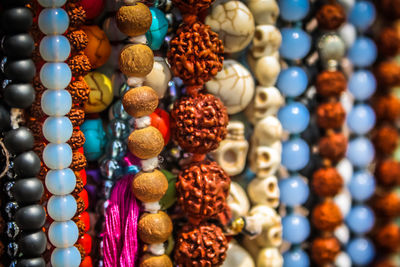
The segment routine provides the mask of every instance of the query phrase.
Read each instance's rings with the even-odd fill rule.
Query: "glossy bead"
[[[154,127],[158,129],[163,136],[164,140],[164,144],[167,145],[170,139],[171,132],[170,125],[170,118],[168,112],[162,109],[158,108],[151,114],[150,113],[151,125]]]
[[[310,265],[310,261],[308,255],[301,249],[294,249],[288,251],[283,254],[284,262],[283,267],[309,267]]]
[[[375,190],[375,180],[372,174],[369,172],[365,170],[366,171],[358,171],[354,173],[348,186],[352,196],[352,198],[358,201],[365,201],[371,197]]]
[[[31,82],[35,75],[36,71],[35,65],[32,59],[21,59],[17,60],[7,60],[4,67],[4,73],[7,78],[11,80],[15,80],[22,83],[26,83]]]
[[[34,145],[34,138],[31,132],[28,128],[24,127],[19,127],[19,128],[11,130],[5,134],[5,136],[3,141],[6,147],[9,152],[15,155],[17,155],[25,151],[27,151],[32,149]]]
[[[42,255],[46,249],[47,241],[46,235],[41,229],[36,232],[26,233],[25,233],[20,236],[18,240],[18,244],[21,252],[23,252],[24,257],[38,257]]]
[[[22,59],[31,57],[32,53],[33,52],[35,47],[34,45],[34,41],[32,37],[29,33],[19,33],[21,34],[7,35],[5,36],[3,41],[2,46],[4,53],[8,58],[13,58],[11,59],[17,58]]]
[[[127,120],[129,118],[129,114],[124,110],[121,100],[118,99],[113,105],[112,108],[112,115],[117,119]]]
[[[38,258],[20,259],[18,259],[16,267],[45,267],[46,265],[46,264],[45,260],[41,257],[36,257]]]
[[[375,124],[376,118],[374,111],[368,104],[358,104],[354,106],[353,107],[352,109],[349,113],[347,117],[347,123],[350,129],[350,130],[359,135],[362,135],[368,133],[373,128]]]
[[[125,121],[120,119],[114,119],[110,121],[107,126],[107,135],[109,138],[124,139],[128,137],[131,131],[130,128],[129,124]]]
[[[306,90],[308,83],[308,79],[307,75],[303,69],[299,67],[295,66],[294,67],[290,67],[280,72],[277,82],[277,87],[281,93],[288,97],[296,97],[301,95]]]
[[[39,15],[38,22],[39,27],[42,32],[47,35],[53,35],[62,34],[68,29],[69,23],[69,19],[68,15],[64,9],[60,8],[46,8],[41,11]]]
[[[289,21],[299,21],[303,19],[307,16],[310,7],[309,0],[280,0],[279,3],[280,15],[284,20]]]
[[[74,221],[70,220],[69,221],[57,222],[56,221],[51,224],[48,231],[49,240],[55,247],[60,248],[67,248],[74,245],[76,242],[78,238],[79,232],[78,228]]]
[[[63,169],[69,167],[72,161],[72,151],[71,147],[67,144],[65,143],[57,144],[49,143],[45,148],[43,152],[43,160],[47,167],[51,169]]]
[[[70,168],[65,168],[67,169],[55,170],[51,170],[47,173],[45,181],[46,187],[49,192],[55,195],[63,195],[70,194],[74,189],[76,185],[76,177],[74,173]]]
[[[368,206],[362,205],[356,205],[358,206],[353,206],[346,218],[346,222],[351,231],[357,234],[364,234],[370,231],[374,225],[375,219],[374,213],[373,212]]]
[[[351,10],[350,14],[349,15],[349,21],[359,30],[364,31],[370,27],[373,23],[375,19],[376,15],[374,4],[368,1],[357,1]]]
[[[8,105],[12,107],[24,109],[30,107],[35,99],[35,92],[33,87],[32,84],[26,83],[17,84],[11,83],[6,86],[3,92],[4,99]]]
[[[348,87],[350,92],[351,92],[355,99],[361,101],[366,100],[372,96],[376,89],[377,84],[374,76],[370,71],[366,70],[358,70],[353,73],[350,78],[348,82]]]
[[[357,67],[365,67],[369,66],[373,64],[377,56],[377,48],[375,44],[370,38],[364,37],[359,37],[353,44],[348,51],[348,56],[352,63]]]
[[[168,30],[168,22],[163,12],[159,10],[160,9],[154,7],[150,7],[150,9],[152,17],[152,22],[149,30],[145,34],[150,47],[152,50],[156,50],[160,49]]]
[[[7,32],[15,34],[16,33],[24,33],[28,32],[31,28],[33,21],[33,16],[32,12],[29,8],[25,7],[13,7],[15,8],[4,9],[1,15],[2,28]]]
[[[85,250],[86,254],[90,254],[90,253],[92,249],[92,238],[89,234],[85,233],[80,239],[79,237],[78,243],[82,245]]]
[[[67,142],[71,137],[72,135],[73,130],[73,126],[69,118],[64,116],[65,117],[48,117],[45,121],[42,128],[44,137],[50,142],[52,143],[56,143],[58,144]]]
[[[66,60],[69,56],[70,52],[70,45],[68,40],[65,36],[61,35],[49,35],[51,36],[46,36],[41,40],[39,48],[40,54],[43,60],[47,61],[56,62],[62,62]]]
[[[72,195],[68,194],[70,195],[56,196],[52,196],[49,200],[47,204],[47,210],[49,215],[53,220],[58,221],[65,221],[69,220],[75,215],[77,208],[77,204],[75,199]]]
[[[85,225],[85,230],[87,233],[90,229],[90,216],[88,212],[86,211],[82,212],[78,217]],[[86,195],[88,195],[86,190],[81,191],[83,192],[86,191]],[[85,249],[87,253],[88,253],[88,250]],[[81,193],[80,196],[82,195]]]
[[[282,143],[282,164],[290,171],[296,171],[300,170],[306,166],[309,160],[310,153],[308,144],[303,140],[299,138],[295,138]]]
[[[66,0],[38,0],[39,4],[43,7],[47,8],[54,7],[52,8],[57,7],[61,7],[65,4]]]
[[[123,140],[115,139],[109,142],[106,147],[106,152],[111,158],[116,159],[120,159],[125,155],[127,150],[127,146],[125,142]]]
[[[281,31],[282,38],[282,42],[281,46],[279,50],[281,56],[286,59],[291,60],[295,60],[304,58],[308,53],[310,49],[311,45],[311,41],[310,37],[307,33],[300,29],[287,28],[283,28]]]
[[[40,159],[36,154],[36,153],[32,151],[27,151],[29,152],[24,152],[18,155],[14,160],[14,169],[17,175],[21,178],[30,177],[34,177],[39,173],[40,169]]]
[[[18,225],[22,230],[29,231],[40,229],[44,224],[46,220],[46,214],[43,207],[41,205],[37,204],[36,205],[32,205],[26,206],[21,208],[16,212],[15,219]]]
[[[70,93],[66,90],[46,90],[42,96],[41,101],[41,105],[43,112],[49,116],[63,116],[67,114],[70,110],[72,105],[72,99]]]
[[[44,192],[44,188],[42,183],[39,179],[35,178],[29,178],[27,179],[21,179],[17,181],[16,182],[12,189],[12,192],[14,197],[20,204],[25,205],[33,203],[40,201],[42,196]]]
[[[40,79],[43,85],[44,86],[49,89],[58,90],[63,89],[67,87],[71,80],[72,75],[69,67],[68,64],[64,63],[45,63],[41,69],[40,72]]]
[[[83,146],[85,155],[87,160],[91,161],[96,160],[103,155],[106,143],[105,132],[103,129],[102,120],[100,119],[89,119],[84,122],[81,126],[81,130],[85,136],[85,142]]]
[[[85,11],[86,15],[86,19],[92,19],[97,18],[101,14],[104,9],[104,2],[107,2],[103,0],[81,0],[80,3]]]
[[[307,201],[309,194],[309,188],[303,179],[299,176],[292,176],[285,179],[280,180],[279,184],[280,196],[280,202],[286,205],[289,206],[303,205]]]
[[[287,130],[290,134],[297,134],[303,132],[307,128],[310,119],[310,115],[308,110],[302,103],[298,102],[294,102],[288,104],[280,109],[277,114],[278,118],[282,125],[283,129]]]
[[[291,214],[282,218],[283,235],[283,239],[293,244],[299,244],[305,240],[306,240],[310,233],[310,228],[309,221],[304,216],[297,214]]]
[[[81,255],[78,249],[74,246],[67,248],[56,248],[53,252],[51,256],[51,263],[53,267],[79,267],[79,266],[81,262]]]
[[[375,151],[371,141],[364,137],[359,137],[350,141],[348,145],[347,154],[348,159],[350,160],[353,165],[360,168],[365,167],[371,163],[374,157],[375,153]]]
[[[374,246],[370,240],[365,238],[356,238],[352,240],[349,243],[346,250],[350,257],[354,265],[367,265],[371,263],[375,256],[375,250]]]
[[[6,234],[8,238],[13,239],[14,239],[19,235],[21,231],[18,225],[15,221],[10,221],[12,222],[7,222],[7,227],[5,231]]]

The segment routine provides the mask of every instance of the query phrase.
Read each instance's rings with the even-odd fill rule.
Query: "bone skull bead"
[[[271,25],[258,25],[256,27],[251,49],[250,50],[251,55],[255,58],[258,58],[266,56],[278,56],[278,50],[281,44],[282,38],[280,31],[275,26]]]
[[[270,176],[265,178],[258,177],[252,180],[248,186],[247,191],[251,200],[253,204],[263,204],[273,208],[276,208],[279,204],[279,196],[280,194],[277,179],[275,176]]]
[[[282,126],[279,120],[274,116],[267,116],[258,122],[255,126],[254,131],[252,137],[252,145],[257,146],[270,146],[276,141],[281,139],[283,131]]]
[[[232,240],[229,244],[227,255],[226,259],[223,264],[222,267],[255,267],[255,265],[254,261],[248,252],[242,247],[234,240]]]
[[[273,246],[276,247],[280,246],[282,242],[282,232],[281,219],[278,213],[272,208],[265,205],[257,205],[252,208],[249,213],[249,217],[254,217],[254,219],[261,223],[262,227],[262,231],[260,235],[259,235],[254,239],[257,244],[261,247]]]
[[[252,147],[250,151],[250,169],[254,172],[261,176],[268,176],[274,174],[278,170],[281,161],[281,157],[282,145],[280,141],[275,141],[272,146],[264,146]]]
[[[257,259],[257,267],[281,267],[283,264],[283,258],[281,254],[278,249],[278,248],[273,247],[269,247],[267,248],[263,248],[259,253]]]
[[[235,182],[231,182],[229,194],[227,199],[227,203],[229,207],[232,214],[232,218],[236,218],[241,216],[245,216],[248,212],[250,207],[250,204],[246,194],[242,187],[237,183]]]
[[[275,24],[279,15],[279,7],[276,0],[247,0],[248,8],[249,8],[253,15],[257,25],[264,24]]]

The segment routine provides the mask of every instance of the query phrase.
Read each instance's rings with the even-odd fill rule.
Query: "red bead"
[[[86,212],[81,213],[78,217],[80,220],[84,222],[85,226],[85,230],[87,233],[90,229],[90,217],[89,213],[85,211]]]
[[[170,120],[169,116],[167,112],[159,108],[158,108],[150,115],[151,121],[151,125],[159,130],[163,136],[164,140],[164,144],[167,145],[170,139]]]
[[[79,244],[82,245],[86,253],[86,255],[89,255],[91,253],[92,247],[92,238],[89,234],[85,233],[78,241]]]
[[[86,13],[86,18],[89,19],[93,19],[99,16],[103,9],[104,5],[104,1],[102,0],[83,0],[79,2],[82,6]]]
[[[92,260],[90,256],[86,256],[82,262],[81,261],[80,267],[92,267],[93,265]]]
[[[87,175],[85,169],[82,169],[80,172],[80,176],[84,186],[87,184]]]
[[[89,201],[88,194],[86,190],[87,189],[83,189],[79,195],[83,200],[85,204],[85,209],[86,211],[89,205]]]

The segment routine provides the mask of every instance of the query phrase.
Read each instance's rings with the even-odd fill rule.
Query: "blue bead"
[[[353,44],[350,48],[348,52],[348,56],[352,63],[357,67],[367,67],[373,64],[376,59],[377,55],[377,49],[375,44],[370,38],[364,37],[359,37]]]
[[[66,60],[69,56],[70,52],[70,45],[68,39],[62,35],[49,35],[51,36],[46,36],[41,40],[39,50],[40,48],[40,53],[42,57],[45,61],[58,62],[62,62]]]
[[[168,21],[165,16],[163,12],[158,9],[154,7],[150,7],[150,9],[152,16],[152,23],[150,28],[145,34],[150,47],[153,50],[159,50],[163,42],[168,30]]]
[[[63,116],[67,114],[70,110],[72,105],[72,99],[70,93],[66,90],[46,90],[42,96],[41,101],[41,105],[43,112],[49,116]]]
[[[65,4],[66,0],[38,0],[39,4],[43,7],[47,8],[48,7],[61,7]]]
[[[60,8],[45,8],[47,9],[43,9],[39,15],[38,22],[39,27],[42,32],[46,35],[55,35],[62,34],[68,29],[69,23],[69,19],[68,15],[64,9]]]
[[[47,190],[51,193],[55,195],[64,195],[69,194],[75,189],[76,183],[76,178],[74,172],[69,168],[65,168],[67,169],[55,170],[49,170],[46,176],[45,182]]]
[[[75,246],[72,246],[68,248],[55,248],[51,256],[51,263],[52,267],[79,267],[79,266],[81,262],[81,255],[79,251]]]
[[[310,233],[310,228],[309,221],[304,216],[297,214],[291,214],[282,218],[283,238],[285,240],[293,244],[299,244],[306,240]]]
[[[309,1],[310,0],[280,0],[279,3],[280,14],[283,19],[287,21],[299,21],[306,17],[309,11],[310,6]]]
[[[50,143],[44,148],[43,153],[43,160],[47,167],[51,169],[64,169],[70,166],[70,165],[72,161],[72,150],[70,146],[69,145],[65,143],[57,144]]]
[[[277,87],[283,95],[290,97],[295,97],[299,96],[306,90],[308,83],[308,79],[307,75],[303,69],[299,67],[290,67],[280,72],[277,82]]]
[[[375,250],[374,246],[370,240],[365,238],[356,238],[352,240],[351,240],[347,247],[347,252],[351,259],[353,264],[355,265],[359,265],[363,266],[367,265],[371,263],[375,256]]]
[[[280,193],[280,197],[281,203],[290,206],[303,205],[307,201],[309,194],[309,188],[303,179],[299,176],[296,175],[280,180],[279,185]]]
[[[290,171],[297,171],[302,169],[308,164],[309,158],[309,153],[310,153],[308,144],[302,139],[298,138],[295,138],[282,143],[282,164]]]
[[[286,59],[291,60],[295,60],[304,58],[308,53],[310,49],[311,45],[311,40],[309,35],[301,29],[287,28],[283,28],[281,31],[282,38],[282,42],[281,46],[279,50],[281,56]]]
[[[308,255],[301,249],[294,249],[286,252],[283,255],[284,262],[283,267],[309,267],[310,265],[310,261]]]
[[[48,215],[55,221],[64,221],[71,220],[74,216],[77,210],[77,204],[75,199],[72,195],[68,194],[68,195],[57,196],[53,196],[48,200],[47,207]]]
[[[347,157],[354,166],[357,167],[361,168],[366,167],[371,163],[374,157],[375,153],[374,147],[373,146],[371,142],[367,138],[363,137],[359,137],[350,141],[347,150]]]
[[[365,104],[358,104],[354,106],[353,107],[352,109],[349,113],[347,117],[347,123],[350,129],[350,130],[359,135],[362,135],[368,133],[374,127],[376,119],[374,111],[369,105]]]
[[[350,230],[355,233],[358,234],[364,234],[370,231],[374,225],[375,219],[374,213],[373,212],[368,206],[362,205],[356,205],[358,206],[353,206],[350,211],[346,217],[346,223]]]
[[[71,71],[67,63],[45,63],[41,69],[40,72],[40,79],[44,87],[48,88],[49,89],[58,90],[66,88],[69,84],[72,76]]]
[[[105,131],[103,130],[102,119],[93,119],[91,120],[86,120],[81,126],[81,130],[85,136],[85,142],[83,146],[85,155],[88,161],[92,161],[96,160],[104,154],[104,150],[106,145]]]
[[[67,248],[73,246],[76,242],[78,240],[79,232],[78,228],[74,221],[70,220],[69,221],[57,222],[56,221],[51,224],[48,231],[48,236],[50,241],[53,245],[54,246],[58,248]]]
[[[374,6],[371,2],[367,1],[357,1],[354,5],[351,11],[349,16],[349,20],[358,30],[363,31],[364,31],[370,27],[373,23],[375,19],[376,15],[376,11]]]
[[[69,118],[64,116],[62,117],[48,117],[45,121],[42,128],[44,137],[50,142],[53,143],[65,143],[71,138],[73,130],[73,126]]]
[[[366,100],[372,96],[376,89],[377,84],[374,76],[370,71],[366,70],[358,70],[353,73],[348,82],[348,86],[349,90],[352,94],[356,100],[362,101]]]
[[[277,114],[278,118],[282,125],[283,129],[287,130],[289,133],[296,134],[303,132],[307,128],[310,119],[310,115],[308,110],[302,103],[298,102],[294,102],[288,104],[280,109]]]
[[[365,201],[370,198],[373,194],[375,190],[375,180],[373,176],[370,172],[366,170],[361,170],[363,171],[358,171],[354,173],[348,185],[348,187],[353,199],[357,201]]]

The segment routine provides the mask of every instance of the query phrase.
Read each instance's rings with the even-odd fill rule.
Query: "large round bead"
[[[157,170],[153,170],[152,172],[141,172],[136,175],[132,183],[132,189],[134,194],[136,198],[143,202],[157,202],[163,197],[166,192],[168,188],[168,182],[165,176],[161,171]]]
[[[158,96],[156,92],[151,88],[147,86],[138,87],[130,90],[124,95],[122,101],[124,109],[127,113],[133,117],[138,117],[149,116],[157,108],[158,104]]]
[[[70,221],[56,222],[56,221],[51,224],[48,231],[49,240],[55,247],[60,248],[67,248],[74,245],[78,239],[79,231],[77,226],[74,221],[68,220]]]
[[[140,260],[139,267],[172,267],[173,265],[170,259],[167,255],[164,254],[160,256],[158,256],[150,254],[144,254]]]
[[[116,20],[119,30],[123,33],[129,36],[137,36],[145,34],[149,29],[151,25],[152,21],[152,15],[148,7],[144,4],[139,2],[134,5],[129,5],[120,7],[116,15]]]
[[[80,265],[81,261],[81,255],[79,251],[75,246],[70,246],[72,247],[64,248],[56,248],[51,255],[51,263],[53,267],[77,267]]]
[[[125,47],[122,51],[119,58],[119,66],[122,73],[129,77],[131,76],[136,77],[144,77],[151,72],[154,62],[154,56],[152,50],[148,46],[141,44],[130,45]]]
[[[25,151],[32,149],[34,145],[34,140],[33,136],[31,132],[28,128],[24,127],[19,127],[19,128],[11,130],[12,131],[7,132],[4,138],[4,143],[8,151],[14,154],[15,155],[17,155]]]
[[[162,150],[164,146],[164,140],[162,135],[158,129],[152,126],[141,129],[138,129],[131,133],[128,139],[128,147],[131,152],[137,157],[141,159],[147,159],[158,156]]]
[[[46,187],[49,192],[55,195],[65,195],[71,193],[74,189],[76,185],[76,177],[73,171],[69,168],[65,169],[55,170],[49,170],[47,173],[45,180]]]
[[[93,71],[83,77],[90,89],[89,98],[87,102],[85,103],[84,108],[86,113],[95,113],[100,112],[106,109],[111,103],[113,99],[113,92],[111,80],[105,75],[101,73]]]
[[[160,210],[157,214],[147,213],[143,214],[139,220],[138,225],[138,235],[140,239],[144,242],[148,244],[152,244],[161,243],[165,242],[171,234],[173,227],[172,222],[169,216],[164,212]]]
[[[87,35],[89,41],[87,46],[84,51],[85,55],[89,58],[90,63],[93,68],[98,68],[106,63],[111,53],[111,46],[109,41],[105,33],[99,27],[95,25],[89,26],[83,26],[82,28]]]

